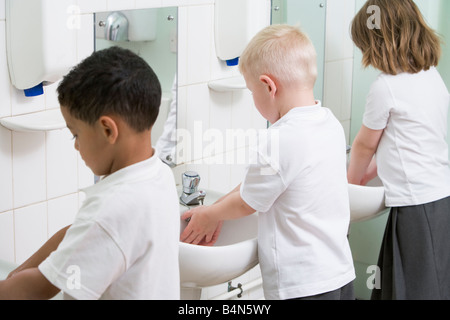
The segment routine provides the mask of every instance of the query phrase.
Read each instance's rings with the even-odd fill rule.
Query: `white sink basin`
[[[0,260],[0,280],[5,280],[9,273],[18,267],[18,265],[13,263]],[[54,300],[62,300],[63,298],[63,293],[61,292],[51,299]]]
[[[258,264],[257,245],[257,230],[258,226],[256,214],[244,218],[236,220],[224,222],[221,233],[217,242],[213,247],[209,247],[186,244],[180,242],[180,251],[179,255],[180,267],[181,286],[191,288],[201,288],[225,283],[243,274],[251,269]],[[205,205],[210,205],[224,195],[210,190],[206,190],[207,194],[205,200]],[[180,233],[184,230],[187,224],[182,220]],[[182,213],[188,209],[184,206],[180,206]]]
[[[386,209],[384,188],[380,179],[378,177],[369,182],[367,186],[359,186],[351,184],[348,185],[350,202],[351,222],[360,222],[376,218],[384,213]]]
[[[10,272],[17,268],[17,265],[10,262],[5,262],[7,261],[0,260],[0,280],[5,280],[6,278]]]

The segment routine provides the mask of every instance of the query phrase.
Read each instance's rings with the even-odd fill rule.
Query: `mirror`
[[[318,76],[315,87],[314,92],[316,99],[323,101],[325,53],[326,12],[327,0],[272,0],[272,24],[281,24],[298,25],[309,36],[317,51],[317,56]]]
[[[175,160],[176,139],[171,137],[176,131],[177,107],[177,53],[178,7],[168,7],[166,8],[158,8],[96,13],[94,17],[95,23],[95,51],[117,46],[131,50],[140,56],[152,67],[160,81],[163,95],[159,115],[152,131],[152,145],[159,150],[159,157],[170,166],[174,166]]]

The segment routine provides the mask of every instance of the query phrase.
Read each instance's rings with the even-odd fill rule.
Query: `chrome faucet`
[[[186,206],[203,205],[204,199],[206,196],[206,192],[202,190],[197,190],[199,184],[201,179],[198,173],[193,171],[188,171],[182,174],[182,179],[183,191],[180,197],[180,203]]]

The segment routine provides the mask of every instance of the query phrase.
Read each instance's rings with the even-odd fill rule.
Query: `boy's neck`
[[[284,90],[282,94],[279,97],[279,102],[280,118],[281,118],[294,108],[311,106],[316,105],[316,101],[314,95],[313,89],[303,88],[289,88]]]
[[[113,161],[111,168],[111,174],[119,170],[124,168],[149,159],[153,157],[156,151],[152,148],[151,141],[151,134],[148,132],[139,135],[129,136],[125,139],[119,143],[117,150],[116,156]]]

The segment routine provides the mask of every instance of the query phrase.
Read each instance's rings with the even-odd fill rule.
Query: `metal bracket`
[[[240,291],[240,292],[237,296],[238,298],[242,298],[243,293],[242,284],[240,283],[238,283],[237,287],[232,286],[232,281],[229,281],[228,284],[228,292],[229,292],[239,289]]]

